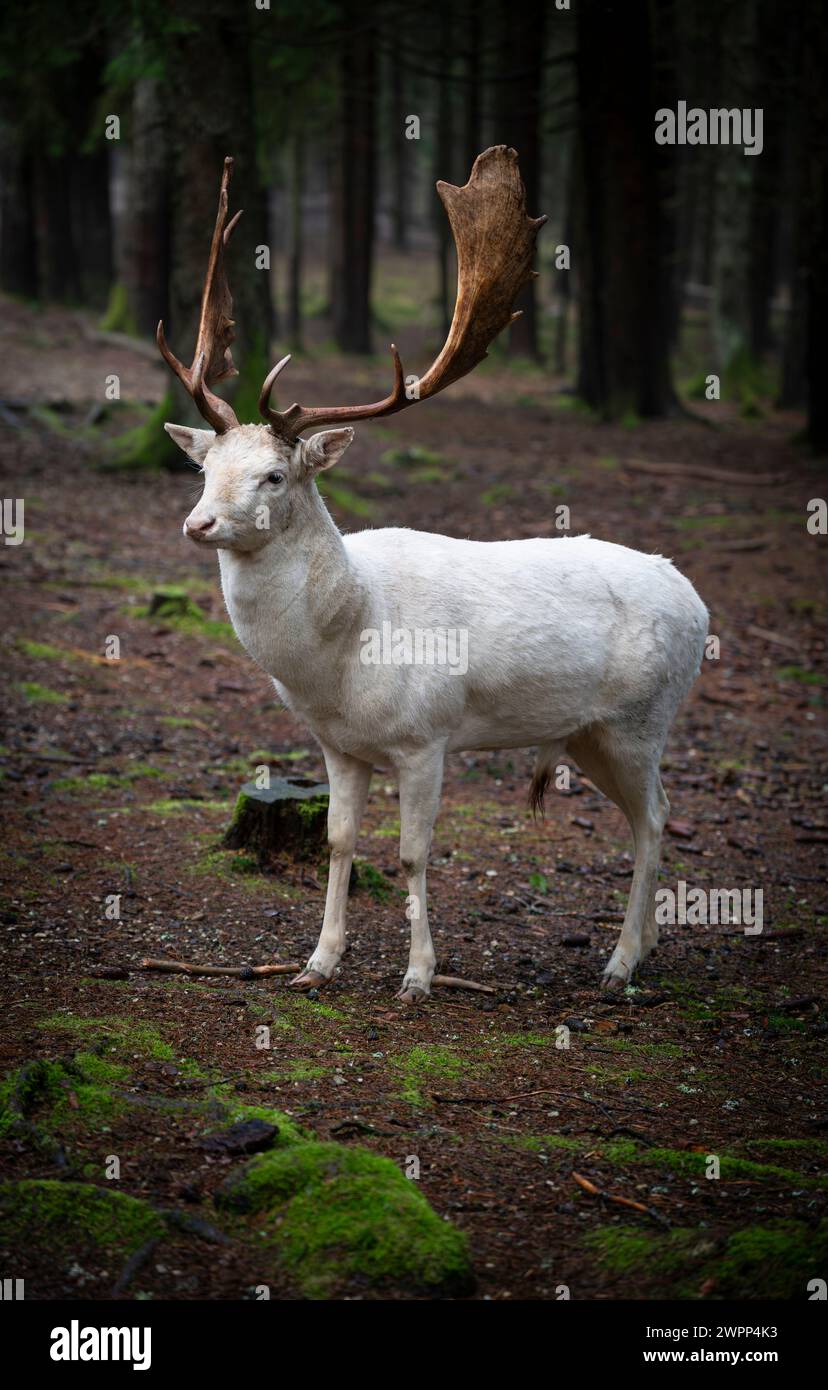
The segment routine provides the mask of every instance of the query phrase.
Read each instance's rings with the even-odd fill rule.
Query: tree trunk
[[[287,309],[287,329],[289,342],[292,349],[298,351],[302,350],[302,323],[301,298],[303,234],[302,221],[302,203],[304,187],[304,136],[301,127],[292,132],[290,148],[290,198]]]
[[[389,74],[390,176],[392,199],[392,244],[395,250],[403,253],[408,250],[409,162],[406,157],[409,143],[405,136],[405,116],[410,113],[406,111],[403,92],[403,69],[400,57],[400,46],[404,41],[403,16],[402,12],[388,31],[391,37]]]
[[[177,14],[190,23],[168,39],[170,67],[176,73],[175,108],[170,126],[171,162],[172,264],[170,282],[170,324],[166,335],[176,354],[189,363],[196,340],[200,301],[215,218],[224,157],[230,153],[236,158],[229,202],[232,210],[245,209],[228,254],[228,276],[233,298],[236,333],[233,355],[243,379],[238,386],[255,390],[254,376],[269,355],[270,301],[270,271],[256,266],[256,247],[267,242],[266,208],[257,170],[249,53],[248,12],[245,7],[229,6],[222,0],[179,0]]]
[[[42,298],[49,302],[79,304],[81,297],[79,266],[71,218],[72,191],[71,186],[72,160],[68,155],[56,156],[41,152],[34,157],[34,181],[35,221],[37,245],[38,281]]]
[[[547,6],[544,0],[527,0],[517,8],[503,0],[502,27],[506,49],[504,56],[509,71],[520,75],[513,81],[500,84],[500,129],[498,141],[514,147],[518,152],[521,175],[526,189],[527,210],[531,216],[537,216],[540,210],[541,135],[540,124],[542,96],[545,18]],[[509,331],[509,351],[512,356],[539,358],[537,281],[533,279],[521,292],[516,301],[516,309],[522,312]]]
[[[761,0],[758,11],[757,52],[757,91],[766,94],[763,99],[771,109],[764,125],[763,152],[753,162],[755,166],[750,210],[749,321],[749,344],[752,357],[759,363],[771,347],[771,305],[776,285],[780,223],[780,187],[783,176],[783,127],[786,45],[789,22],[774,0]]]
[[[476,157],[482,151],[481,138],[482,121],[481,112],[481,49],[483,45],[485,10],[476,0],[470,0],[467,9],[465,32],[468,49],[466,69],[467,81],[465,99],[464,148],[464,182],[470,172]]]
[[[444,74],[438,81],[437,122],[437,136],[434,147],[434,182],[441,180],[453,182],[453,113],[451,85],[448,70],[451,65],[451,45],[452,37],[451,12],[448,3],[440,8],[439,33],[440,66]],[[438,199],[432,206],[438,242],[438,310],[441,329],[444,339],[448,336],[453,308],[451,289],[450,262],[452,239],[447,217]]]
[[[338,347],[345,352],[367,353],[371,352],[371,284],[373,257],[375,190],[375,51],[372,32],[365,33],[366,7],[357,5],[356,0],[347,0],[345,7],[346,32],[340,64],[341,104],[333,188],[333,245],[332,306],[334,337]]]
[[[726,372],[736,359],[748,351],[750,336],[750,215],[753,185],[756,172],[754,168],[765,156],[747,159],[739,146],[721,146],[716,153],[717,216],[713,268],[713,334],[718,373]],[[729,105],[742,108],[751,105],[755,82],[755,36],[753,30],[754,14],[752,0],[733,0],[731,6],[723,12],[721,30],[723,83],[729,94]]]
[[[567,343],[570,307],[572,296],[572,269],[556,269],[555,268],[557,309],[553,349],[553,370],[556,375],[563,376],[567,373]],[[564,163],[566,173],[562,184],[564,192],[564,215],[562,243],[572,249],[574,230],[573,208],[575,152],[573,146],[566,152]]]
[[[787,172],[781,201],[790,214],[785,236],[787,264],[784,278],[788,287],[789,306],[783,341],[781,379],[778,404],[781,409],[801,408],[807,401],[806,367],[808,238],[808,116],[801,88],[802,71],[804,64],[805,26],[802,10],[793,14],[789,37],[788,78],[786,88],[786,123],[785,140]]]
[[[828,352],[825,345],[825,326],[828,321],[828,93],[825,76],[828,59],[828,39],[822,14],[811,8],[804,11],[805,36],[802,90],[802,103],[806,114],[807,185],[800,213],[808,230],[805,288],[807,299],[807,318],[805,366],[808,392],[807,437],[814,451],[822,455],[828,454],[828,393],[825,388],[828,369]]]
[[[126,173],[126,202],[123,224],[123,271],[129,315],[139,334],[154,335],[159,320],[169,318],[168,285],[170,266],[169,223],[169,177],[162,94],[155,79],[143,78],[137,82],[133,95],[132,118],[132,138]]]
[[[662,200],[663,149],[653,139],[653,38],[648,6],[625,7],[608,0],[598,0],[587,10],[578,8],[579,171],[581,272],[579,283],[580,358],[579,391],[590,405],[608,419],[632,411],[645,418],[667,414],[674,406],[669,361],[669,266],[665,264],[665,222]]]
[[[110,143],[105,142],[104,147],[92,153],[81,154],[72,162],[70,191],[71,197],[71,214],[77,258],[81,299],[84,306],[102,310],[106,306],[114,277],[113,230],[109,195],[110,173]]]
[[[32,300],[37,297],[38,289],[35,224],[33,161],[31,153],[17,138],[16,132],[7,129],[0,159],[0,290]]]

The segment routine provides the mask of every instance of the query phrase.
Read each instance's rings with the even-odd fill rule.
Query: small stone
[[[272,1148],[279,1134],[278,1127],[257,1118],[233,1124],[228,1130],[209,1135],[200,1140],[199,1147],[209,1153],[233,1155],[238,1154],[253,1154]]]

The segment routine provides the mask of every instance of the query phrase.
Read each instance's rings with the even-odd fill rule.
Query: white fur
[[[340,536],[314,486],[314,474],[340,457],[354,432],[332,430],[290,448],[263,427],[246,426],[222,436],[167,426],[183,449],[205,465],[205,493],[185,524],[185,533],[218,549],[224,597],[237,635],[252,657],[270,674],[283,701],[312,729],[324,752],[331,789],[329,820],[331,867],[321,939],[297,983],[304,987],[330,979],[344,952],[348,876],[373,764],[393,765],[400,780],[401,858],[408,880],[411,952],[401,994],[410,1001],[428,993],[436,964],[426,909],[426,863],[446,752],[539,745],[538,777],[568,753],[623,810],[632,828],[637,856],[627,915],[604,981],[623,986],[657,939],[653,903],[661,835],[668,808],[657,769],[673,716],[699,670],[709,615],[691,585],[666,559],[587,537],[482,543],[397,528]],[[455,629],[468,635],[468,668],[463,674],[438,665],[364,664],[361,634],[387,623],[394,629]],[[257,530],[254,518],[264,502],[270,528]],[[284,481],[267,482],[275,468]]]

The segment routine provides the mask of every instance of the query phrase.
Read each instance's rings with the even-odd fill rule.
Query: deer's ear
[[[320,432],[301,442],[301,454],[302,462],[309,471],[314,473],[326,470],[335,464],[342,456],[354,438],[354,428],[347,427],[340,429]]]
[[[206,455],[215,441],[216,435],[212,430],[194,429],[166,422],[163,428],[185,454],[196,462],[202,464]]]

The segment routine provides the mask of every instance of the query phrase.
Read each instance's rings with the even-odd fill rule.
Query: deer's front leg
[[[411,941],[408,968],[398,997],[407,1003],[415,1003],[429,995],[436,962],[428,920],[426,896],[426,872],[433,825],[438,810],[442,780],[444,748],[441,744],[421,751],[398,764],[400,801],[400,860],[407,879],[407,915],[411,925]]]
[[[319,987],[329,982],[346,948],[346,917],[349,880],[358,831],[366,802],[371,772],[371,766],[323,745],[323,751],[330,787],[328,822],[328,836],[330,859],[325,910],[321,933],[315,950],[304,970],[290,982],[298,990]]]

